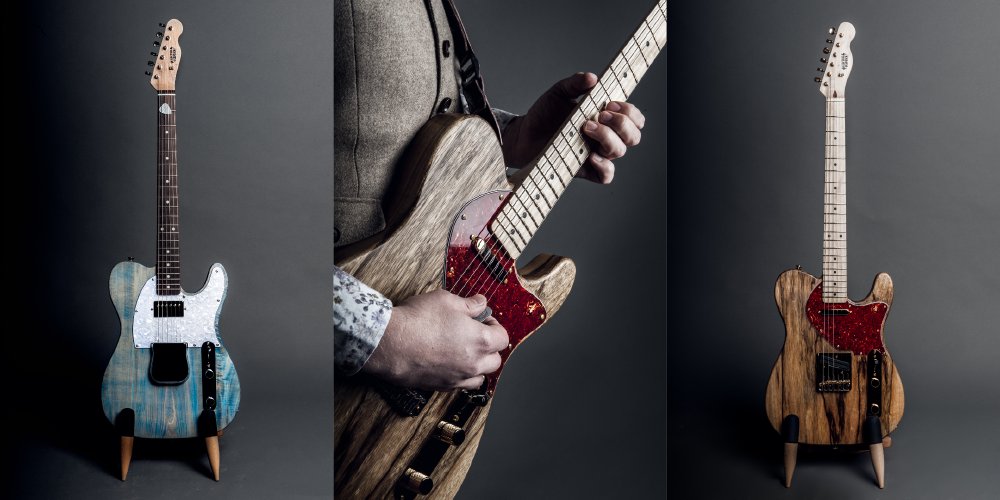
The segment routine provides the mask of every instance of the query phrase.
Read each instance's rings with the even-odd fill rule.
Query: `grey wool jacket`
[[[442,111],[461,112],[453,36],[441,0],[335,0],[335,77],[334,190],[334,232],[335,248],[372,236],[386,226],[381,203],[401,154],[420,128],[432,114]]]

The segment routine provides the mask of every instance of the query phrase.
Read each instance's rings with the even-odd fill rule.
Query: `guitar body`
[[[786,328],[785,343],[771,372],[766,394],[766,409],[770,424],[780,432],[784,419],[790,415],[796,415],[799,421],[798,442],[803,444],[834,445],[864,444],[863,425],[869,413],[871,384],[868,354],[874,349],[881,353],[879,417],[882,435],[886,436],[896,428],[903,414],[904,400],[903,387],[898,372],[884,344],[883,330],[885,318],[893,299],[892,279],[885,272],[877,275],[869,295],[860,302],[822,304],[821,280],[800,270],[789,270],[779,276],[775,289],[775,299]],[[817,355],[832,352],[851,355],[851,390],[823,392],[818,390]],[[836,316],[821,314],[823,307],[847,312]]]
[[[486,265],[474,255],[472,236],[480,235],[514,186],[508,181],[501,148],[489,124],[474,115],[435,115],[418,133],[404,157],[389,197],[397,203],[386,207],[388,226],[385,233],[337,253],[338,266],[396,302],[411,296],[444,287],[464,297],[483,292],[494,317],[507,329],[512,345],[501,353],[504,362],[516,346],[550,318],[567,298],[575,276],[575,266],[568,258],[540,255],[523,268],[496,279],[470,279],[513,268],[513,260],[497,251],[498,265]],[[464,391],[432,393],[417,416],[404,416],[387,404],[385,398],[361,375],[338,378],[335,385],[335,495],[339,498],[384,498],[398,495],[398,483],[428,442],[434,440],[439,422],[448,418]],[[421,471],[433,478],[432,498],[449,498],[455,496],[474,458],[491,402],[475,409],[464,425],[464,443],[447,447],[431,471]],[[487,377],[490,396],[500,371]]]
[[[185,349],[189,375],[184,382],[176,385],[157,385],[150,378],[151,348],[135,348],[142,338],[133,333],[137,330],[155,333],[157,319],[152,317],[151,300],[155,298],[155,270],[133,262],[120,262],[112,271],[109,282],[111,296],[121,322],[121,333],[117,346],[105,372],[102,385],[103,412],[113,425],[123,409],[131,409],[134,413],[134,436],[145,438],[187,438],[199,436],[197,420],[203,409],[202,349],[200,344]],[[215,352],[216,427],[221,431],[234,419],[239,406],[240,388],[236,370],[218,336],[218,319],[226,293],[227,279],[224,267],[215,263],[204,288],[195,294],[181,293],[185,304],[184,318],[158,318],[171,321],[182,320],[176,326],[188,332],[199,331],[198,337],[220,340]],[[193,338],[190,333],[178,334],[173,340]]]

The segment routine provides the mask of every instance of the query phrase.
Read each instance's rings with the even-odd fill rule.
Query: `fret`
[[[528,167],[529,173],[509,197],[489,228],[512,257],[517,258],[590,155],[590,149],[580,130],[587,120],[595,119],[610,101],[626,101],[666,43],[666,1],[660,1],[639,25],[599,77],[596,86],[580,99],[578,105],[532,165]]]

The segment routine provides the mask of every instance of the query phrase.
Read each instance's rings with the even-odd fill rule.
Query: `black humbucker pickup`
[[[154,317],[184,317],[184,301],[154,301],[153,309]]]

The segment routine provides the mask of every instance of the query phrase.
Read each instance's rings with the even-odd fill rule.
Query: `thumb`
[[[550,90],[551,93],[563,99],[570,100],[575,99],[590,90],[597,84],[598,78],[594,73],[586,72],[580,72],[563,79],[556,83]]]
[[[464,298],[463,299],[468,315],[474,318],[480,315],[486,308],[487,304],[487,300],[485,296],[481,294],[477,294],[472,296]]]

